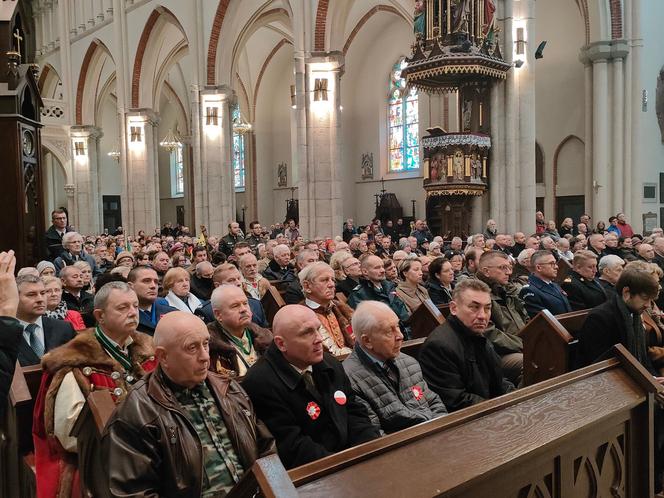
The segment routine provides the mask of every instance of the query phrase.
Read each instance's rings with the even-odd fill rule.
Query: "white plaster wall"
[[[386,176],[386,190],[395,193],[407,216],[411,215],[411,199],[417,200],[417,217],[423,217],[425,212],[425,196],[421,177],[417,173],[413,179],[391,175],[391,181],[387,180],[388,157],[387,150],[387,100],[389,75],[393,65],[401,55],[409,55],[409,48],[412,42],[412,27],[394,14],[380,12],[372,17],[355,38],[346,56],[346,72],[342,79],[341,86],[343,111],[342,116],[342,127],[343,145],[342,152],[343,166],[342,189],[344,197],[343,218],[351,218],[362,225],[375,216],[375,194],[381,190],[380,178]],[[361,165],[362,153],[374,154],[374,181],[361,181]],[[428,99],[424,94],[420,101],[420,133],[425,135],[429,116]]]
[[[100,140],[99,166],[98,169],[99,173],[100,195],[121,195],[122,188],[120,171],[120,167],[117,161],[107,155],[118,143],[119,132],[117,114],[116,100],[109,96],[103,102],[100,106],[98,114],[98,122],[97,126],[102,129],[103,135]]]
[[[642,169],[642,183],[654,183],[659,185],[659,173],[664,172],[664,145],[661,141],[661,137],[656,115],[656,108],[655,103],[657,79],[660,70],[664,64],[664,52],[662,48],[664,44],[664,30],[662,30],[662,19],[664,19],[664,2],[641,2],[642,8],[641,22],[643,39],[641,80],[642,86],[648,93],[648,105],[647,112],[640,112],[640,147],[642,164],[636,165]],[[659,203],[659,189],[657,203],[642,203],[642,213],[655,212],[659,217],[659,210],[664,204]],[[640,231],[642,227],[642,221],[640,216],[638,220],[632,220],[634,228]],[[641,101],[631,103],[641,109]],[[658,219],[659,226],[664,225],[664,220]],[[642,185],[639,190],[642,196]]]
[[[543,59],[536,60],[536,119],[537,141],[542,147],[545,164],[544,179],[545,186],[545,214],[549,220],[555,217],[553,209],[554,155],[560,144],[570,135],[575,135],[584,141],[584,68],[578,57],[580,47],[585,44],[585,29],[582,17],[574,1],[570,0],[541,0],[536,3],[536,28],[537,38],[531,41],[528,50],[535,50],[541,41],[547,40]],[[558,195],[584,195],[584,150],[577,140],[572,146],[569,142],[563,157],[559,157],[558,184]]]

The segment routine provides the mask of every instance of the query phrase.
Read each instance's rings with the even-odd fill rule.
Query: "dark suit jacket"
[[[62,241],[62,237],[57,231],[53,225],[51,225],[45,234],[46,251],[46,255],[49,260],[53,262],[63,251]],[[66,232],[72,231],[71,227],[66,227]]]
[[[445,323],[439,326],[428,336],[419,353],[419,360],[425,380],[431,389],[438,394],[449,411],[455,411],[504,394],[514,389],[513,385],[503,377],[500,358],[495,351],[491,343],[486,337],[472,333],[454,316],[450,315]]]
[[[71,323],[67,321],[42,317],[42,323],[44,331],[45,353],[72,340],[76,333]],[[22,336],[18,349],[18,358],[19,362],[22,367],[40,364],[41,360]]]
[[[573,270],[569,272],[569,276],[562,284],[562,289],[566,292],[568,300],[574,311],[593,308],[605,302],[607,298],[604,290],[597,279],[589,280],[583,277]]]
[[[645,348],[646,344],[645,333],[642,323],[638,319],[639,333],[644,334],[643,342],[644,346],[640,352],[635,349],[634,333],[638,333],[632,327],[628,329],[626,321],[626,314],[627,310],[621,297],[616,294],[612,296],[604,303],[591,310],[582,328],[575,337],[579,340],[578,353],[578,367],[587,366],[599,360],[614,344],[621,344],[627,348],[631,354],[638,358],[642,358],[641,363],[652,375],[659,375],[651,363]]]
[[[359,281],[355,280],[351,278],[347,278],[336,283],[336,292],[341,292],[348,298],[356,286],[359,285]]]
[[[302,376],[290,365],[273,343],[264,355],[248,372],[242,384],[252,401],[259,419],[263,420],[276,439],[279,457],[287,469],[299,466],[378,437],[379,431],[370,421],[367,410],[356,398],[341,364],[328,353],[324,353],[323,361],[313,366],[313,377],[319,395],[312,394],[306,387]],[[346,395],[346,403],[342,405],[335,401],[334,394],[338,390]]]
[[[0,417],[2,417],[6,405],[6,401],[13,378],[17,356],[17,352],[20,342],[23,341],[22,334],[23,330],[19,321],[14,318],[13,317],[0,317]]]
[[[138,331],[153,336],[155,331],[156,326],[162,315],[173,311],[177,311],[177,309],[169,306],[166,300],[162,298],[158,298],[152,306],[156,306],[155,315],[155,323],[153,324],[150,318],[147,317],[147,313],[139,310],[139,324],[137,328]]]
[[[297,304],[305,299],[302,286],[298,278],[291,282],[287,288],[284,298],[285,304]]]
[[[252,312],[252,322],[263,328],[269,328],[262,305],[260,301],[250,296],[247,296],[249,306]],[[203,320],[207,324],[214,322],[215,319],[210,300],[202,302],[200,307],[195,310],[194,314]]]
[[[548,284],[532,273],[528,278],[528,285],[524,286],[520,292],[520,298],[523,300],[526,310],[531,318],[544,309],[548,310],[554,315],[571,312],[572,308],[567,298],[560,287],[555,281]]]

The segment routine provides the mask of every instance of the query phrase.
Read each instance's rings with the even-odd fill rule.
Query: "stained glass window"
[[[184,174],[183,151],[183,146],[181,145],[171,151],[170,155],[171,167],[171,175],[172,197],[182,197],[184,194]]]
[[[241,134],[233,132],[233,162],[234,180],[235,192],[243,192],[245,188],[245,145],[244,136]],[[234,122],[239,121],[240,117],[240,111],[239,106],[236,105],[233,109],[232,117]]]
[[[408,89],[405,79],[401,78],[401,71],[406,65],[405,59],[401,59],[393,67],[390,79],[389,92],[389,172],[396,172],[410,171],[419,169],[420,165],[419,151],[418,96],[416,89]]]

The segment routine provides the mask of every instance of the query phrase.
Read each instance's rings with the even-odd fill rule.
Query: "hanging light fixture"
[[[120,160],[121,153],[119,149],[119,145],[116,141],[116,144],[112,150],[107,153],[108,156],[119,162]]]
[[[182,145],[179,134],[177,132],[177,127],[174,133],[170,127],[167,134],[164,138],[159,144],[160,146],[165,148],[171,152]]]
[[[240,112],[238,115],[233,121],[233,132],[239,134],[244,134],[252,129],[252,125],[244,120]]]

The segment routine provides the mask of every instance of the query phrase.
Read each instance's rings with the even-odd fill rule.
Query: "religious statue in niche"
[[[659,75],[657,79],[656,96],[656,113],[660,130],[661,138],[663,144],[664,142],[664,65],[660,70]]]
[[[482,172],[482,163],[481,159],[478,154],[473,154],[471,160],[471,176],[473,180],[481,180]]]
[[[459,181],[464,181],[464,155],[462,150],[456,150],[454,154],[453,163],[453,171],[454,175],[453,176],[454,180]]]
[[[286,187],[287,185],[287,163],[283,162],[279,164],[278,163],[277,172],[277,186],[280,187]]]
[[[426,14],[426,0],[415,0],[414,23],[414,32],[416,36],[416,39],[425,38]]]
[[[471,0],[452,0],[451,10],[452,9],[452,33],[461,32],[468,32],[468,25],[467,18],[470,12],[470,8]]]
[[[362,179],[374,179],[373,166],[373,153],[363,153],[362,158],[361,175]]]
[[[431,182],[435,182],[439,181],[442,170],[444,166],[444,157],[442,153],[436,153],[432,158],[430,164],[430,168],[429,177]]]
[[[493,44],[495,37],[495,17],[496,5],[495,0],[484,0],[484,21],[485,23],[482,28],[483,29],[483,33],[487,40],[489,46]]]
[[[463,132],[467,132],[471,131],[472,115],[472,108],[473,104],[472,100],[464,100],[462,107],[462,118]]]

